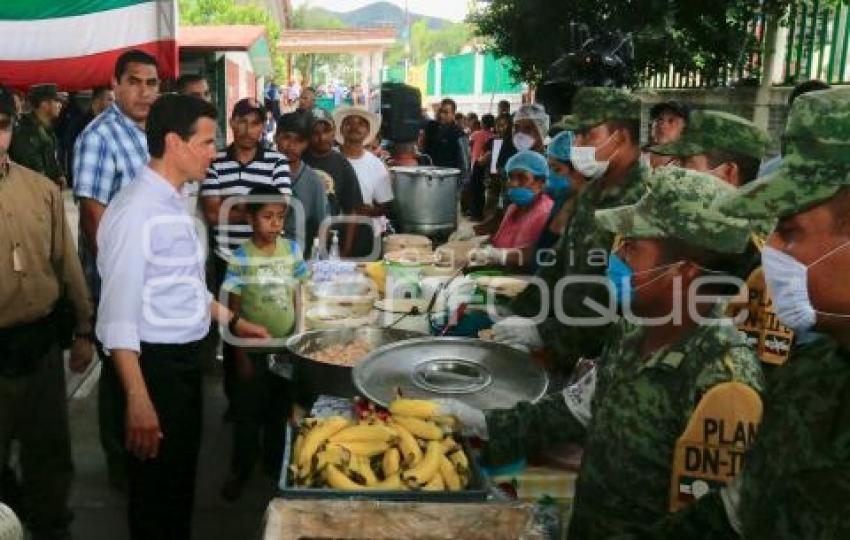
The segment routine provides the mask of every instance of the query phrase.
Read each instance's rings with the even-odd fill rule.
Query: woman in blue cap
[[[508,175],[507,196],[509,204],[498,230],[491,238],[491,247],[488,251],[487,264],[523,268],[528,268],[532,265],[538,240],[548,220],[554,203],[544,189],[549,175],[549,167],[546,159],[540,153],[527,149],[516,154],[506,163],[506,171]]]

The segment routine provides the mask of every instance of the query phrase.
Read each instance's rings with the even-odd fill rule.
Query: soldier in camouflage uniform
[[[61,111],[61,105],[55,84],[43,84],[31,87],[28,97],[33,111],[22,117],[15,131],[12,144],[9,150],[10,157],[16,162],[49,178],[61,186],[65,186],[65,174],[60,164],[57,151],[58,143],[54,130],[54,123],[58,118]]]
[[[634,291],[630,315],[618,320],[595,369],[566,389],[532,404],[522,403],[512,409],[481,412],[452,400],[441,401],[441,412],[457,416],[473,433],[488,439],[484,455],[491,464],[500,465],[536,453],[548,445],[561,442],[583,443],[584,453],[569,537],[587,540],[630,531],[639,531],[667,513],[671,505],[670,490],[674,447],[706,393],[724,384],[737,383],[757,397],[764,385],[758,359],[714,301],[698,305],[699,314],[711,321],[701,321],[686,308],[696,296],[690,285],[702,275],[716,275],[747,247],[750,231],[748,221],[729,218],[711,209],[718,199],[735,189],[710,175],[673,167],[657,168],[649,182],[647,195],[634,205],[600,211],[595,214],[600,228],[625,237],[617,254],[635,269],[630,285]],[[659,318],[675,311],[676,294],[681,294],[682,321],[653,324],[642,318]],[[707,287],[698,290],[706,295]]]
[[[650,151],[656,154],[673,157],[675,162],[686,168],[710,173],[738,188],[756,179],[762,159],[770,143],[769,135],[762,129],[746,119],[725,112],[706,110],[693,112],[691,122],[680,140],[668,144],[651,147]],[[790,353],[794,338],[793,331],[777,321],[770,296],[767,291],[761,266],[761,250],[767,237],[775,225],[775,219],[755,220],[751,222],[755,231],[750,248],[742,259],[742,269],[747,276],[746,296],[738,299],[730,307],[730,316],[734,318],[742,309],[747,309],[747,316],[738,326],[758,353],[767,374],[772,374],[772,370],[786,361]]]
[[[800,335],[819,335],[794,349],[788,362],[773,375],[765,401],[764,422],[737,484],[711,493],[678,514],[670,515],[643,538],[700,539],[744,538],[748,540],[850,539],[850,352],[850,289],[845,285],[850,265],[850,116],[850,88],[841,88],[806,94],[794,102],[784,138],[785,158],[777,171],[745,187],[719,207],[729,215],[753,219],[776,217],[780,219],[763,252],[766,281],[773,291],[778,317]]]
[[[641,106],[637,97],[621,89],[605,88],[580,88],[571,104],[574,114],[565,119],[564,128],[576,132],[571,164],[591,182],[577,198],[574,212],[558,245],[554,261],[541,265],[537,275],[546,283],[545,291],[531,285],[512,303],[511,310],[516,315],[497,324],[492,331],[495,340],[536,349],[544,349],[558,371],[568,374],[579,357],[598,357],[611,324],[577,328],[567,327],[554,318],[554,308],[558,302],[568,315],[579,318],[598,316],[597,312],[583,304],[586,298],[607,306],[609,302],[608,288],[598,283],[586,283],[565,287],[559,298],[555,298],[557,282],[565,276],[603,276],[614,237],[613,233],[599,226],[594,219],[594,211],[635,203],[644,193],[648,168],[640,164],[639,129]],[[527,318],[538,316],[544,301],[541,295],[549,295],[549,312],[544,314],[546,321],[536,326]],[[598,167],[599,162],[607,163],[607,169]]]

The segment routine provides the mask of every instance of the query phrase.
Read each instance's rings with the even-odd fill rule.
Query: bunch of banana
[[[389,406],[389,415],[371,415],[356,421],[341,417],[309,418],[304,420],[293,447],[290,469],[297,485],[304,487],[327,487],[343,490],[398,490],[457,491],[467,488],[471,474],[469,462],[462,448],[451,436],[456,426],[452,418],[440,417],[437,404],[422,400],[398,399]]]

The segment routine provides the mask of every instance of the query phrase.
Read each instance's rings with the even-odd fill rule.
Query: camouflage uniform
[[[646,538],[737,538],[731,522],[745,539],[850,539],[850,363],[850,351],[841,348],[830,337],[822,336],[814,341],[795,348],[788,363],[776,372],[770,383],[765,401],[764,420],[741,477],[739,491],[727,489],[707,495],[685,510],[657,524]],[[786,150],[782,164],[777,171],[745,187],[722,204],[721,209],[729,214],[753,219],[790,216],[827,201],[842,189],[850,187],[850,89],[842,88],[806,94],[798,98],[791,111],[785,136]]]
[[[555,286],[563,276],[604,276],[608,254],[613,244],[615,234],[599,227],[594,219],[594,211],[635,203],[645,193],[645,180],[650,170],[636,161],[621,183],[615,186],[606,186],[599,180],[590,183],[577,198],[574,211],[557,248],[555,262],[547,266],[542,265],[536,276],[545,282],[550,295],[549,318],[537,327],[542,339],[561,372],[569,373],[578,357],[598,357],[611,326],[573,328],[565,326],[553,318]],[[573,109],[577,113],[566,118],[562,123],[565,129],[586,129],[609,121],[626,120],[640,120],[640,103],[638,98],[622,90],[606,88],[581,88],[573,99]],[[607,306],[609,295],[607,287],[597,284],[584,284],[564,288],[561,303],[567,315],[574,317],[595,317],[597,313],[583,304],[586,297]],[[533,286],[528,288],[511,304],[511,309],[517,316],[532,317],[539,313],[542,303],[540,288]]]
[[[58,144],[56,136],[52,128],[43,124],[32,112],[23,116],[15,131],[9,151],[11,159],[17,163],[42,174],[55,182],[65,175],[57,157],[57,148]]]
[[[749,276],[747,286],[748,296],[738,299],[730,305],[729,316],[734,317],[744,309],[748,310],[748,317],[737,327],[746,335],[749,342],[757,351],[765,366],[766,373],[771,373],[775,366],[783,364],[788,358],[794,338],[793,331],[778,322],[765,284],[761,266],[760,252],[766,238],[772,231],[775,225],[775,218],[751,221],[755,233],[751,247],[742,259],[742,274]],[[657,154],[684,158],[696,155],[705,155],[714,152],[730,152],[761,160],[770,144],[770,138],[764,130],[744,118],[720,111],[703,110],[693,112],[688,126],[680,139],[671,143],[651,147],[650,151]]]
[[[547,396],[536,404],[523,403],[510,410],[494,410],[486,413],[489,438],[485,456],[497,465],[538,451],[549,443],[570,441],[583,443],[584,453],[569,538],[587,539],[602,538],[626,531],[640,530],[668,513],[673,449],[703,394],[722,382],[739,382],[760,392],[764,384],[758,360],[728,319],[716,310],[719,324],[699,326],[679,340],[644,358],[639,353],[645,330],[622,320],[615,326],[598,362],[596,389],[586,401],[590,402],[589,420],[578,405],[585,380],[563,392]],[[735,189],[710,175],[668,166],[655,171],[648,185],[648,194],[635,205],[596,212],[599,227],[612,233],[635,238],[674,238],[691,245],[724,253],[741,253],[750,238],[747,220],[728,218],[710,208],[716,200]]]

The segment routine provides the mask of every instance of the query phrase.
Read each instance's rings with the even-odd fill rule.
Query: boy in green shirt
[[[276,340],[292,335],[295,328],[298,310],[297,290],[299,282],[307,276],[301,249],[295,242],[281,237],[288,206],[278,190],[270,186],[254,188],[250,193],[246,209],[246,218],[253,228],[253,237],[236,250],[229,264],[223,287],[229,295],[229,307],[234,313],[263,325]],[[238,374],[234,407],[234,434],[230,473],[222,489],[222,497],[232,501],[239,497],[254,466],[262,444],[264,470],[275,479],[281,465],[285,424],[291,399],[287,382],[270,372],[266,354],[251,352],[249,348],[240,347],[235,350]]]

